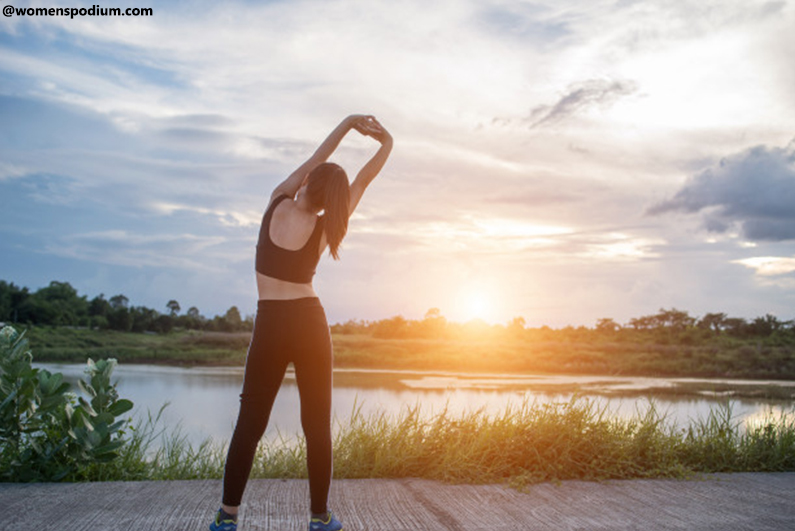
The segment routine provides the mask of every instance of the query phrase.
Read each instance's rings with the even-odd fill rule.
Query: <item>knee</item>
[[[235,430],[236,435],[239,433],[246,438],[253,438],[258,440],[263,434],[269,421],[270,410],[258,400],[248,397],[241,397],[241,406]]]
[[[302,416],[302,427],[308,445],[315,442],[320,443],[327,443],[331,441],[331,433],[330,418],[316,418],[308,419]]]

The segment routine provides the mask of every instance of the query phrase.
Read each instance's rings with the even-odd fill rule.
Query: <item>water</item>
[[[630,417],[647,411],[654,389],[666,389],[685,385],[699,389],[698,395],[678,396],[669,393],[653,396],[658,411],[666,412],[671,421],[683,426],[695,419],[706,417],[710,411],[729,399],[723,394],[710,391],[718,384],[736,389],[763,384],[783,388],[789,399],[772,400],[731,398],[732,410],[739,421],[753,422],[770,414],[792,413],[795,406],[795,382],[773,382],[596,376],[559,376],[459,375],[450,373],[364,370],[336,370],[334,374],[333,409],[336,430],[349,419],[355,407],[365,414],[383,412],[396,416],[409,407],[419,406],[423,415],[430,416],[443,410],[457,414],[481,409],[490,414],[497,414],[526,400],[544,403],[569,401],[576,391],[605,406],[616,416]],[[119,365],[114,372],[120,396],[134,401],[133,417],[155,414],[167,403],[162,418],[164,428],[179,427],[194,446],[208,438],[224,444],[231,436],[237,414],[243,377],[243,368],[191,368],[145,365]],[[266,437],[290,439],[301,433],[299,397],[293,371],[288,371],[275,403]],[[53,372],[60,372],[72,383],[84,374],[85,364],[35,364]],[[648,395],[628,397],[626,393],[639,391]]]

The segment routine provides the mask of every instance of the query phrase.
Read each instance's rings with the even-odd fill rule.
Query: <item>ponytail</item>
[[[309,176],[307,191],[308,198],[313,206],[324,209],[325,231],[331,255],[335,260],[339,260],[339,248],[347,231],[350,205],[350,189],[347,176],[342,167],[332,163],[323,163],[314,169]]]

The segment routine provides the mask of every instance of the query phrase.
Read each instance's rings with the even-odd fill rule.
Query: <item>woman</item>
[[[351,115],[341,122],[319,147],[314,154],[273,191],[260,228],[256,259],[256,267],[259,298],[256,319],[247,358],[238,419],[228,452],[224,477],[222,505],[210,527],[211,531],[236,531],[238,510],[257,446],[266,428],[273,403],[288,364],[293,362],[301,404],[301,420],[306,440],[311,506],[310,531],[339,531],[343,526],[328,509],[327,500],[332,472],[331,423],[331,391],[332,345],[326,317],[312,285],[315,267],[327,246],[333,259],[338,259],[340,244],[347,230],[348,219],[358,204],[366,188],[382,169],[392,149],[392,137],[373,116]],[[382,145],[349,186],[345,171],[338,165],[326,162],[351,128],[376,140]]]

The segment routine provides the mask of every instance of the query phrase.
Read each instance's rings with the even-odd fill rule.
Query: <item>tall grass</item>
[[[387,478],[418,477],[458,483],[506,483],[518,487],[531,483],[572,479],[590,480],[670,477],[681,478],[697,473],[755,471],[795,471],[795,415],[789,414],[768,418],[747,427],[735,419],[729,405],[712,410],[709,416],[684,427],[675,426],[653,407],[631,419],[621,419],[584,398],[561,404],[524,403],[495,416],[478,411],[456,416],[445,411],[426,418],[417,405],[396,416],[382,414],[364,415],[358,407],[335,437],[334,472],[336,478]],[[157,414],[138,421],[118,462],[98,466],[92,479],[111,480],[222,478],[226,448],[208,441],[194,448],[179,430],[163,431]],[[306,448],[303,438],[291,442],[281,438],[275,442],[265,442],[258,448],[251,476],[257,478],[306,478]]]

